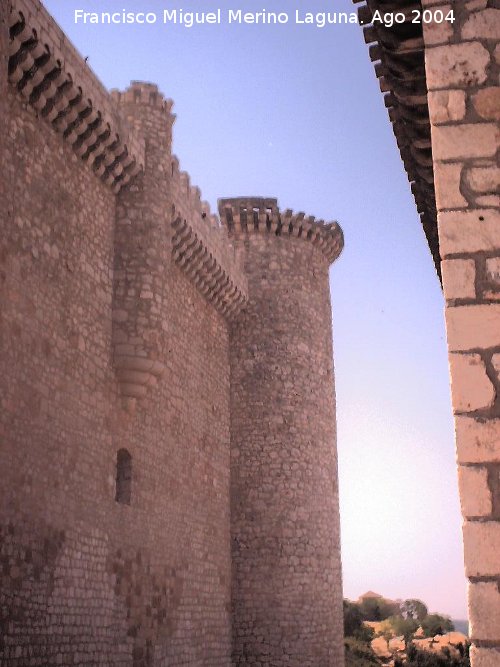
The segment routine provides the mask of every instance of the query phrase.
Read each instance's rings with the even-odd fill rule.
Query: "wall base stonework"
[[[500,579],[499,543],[500,501],[498,478],[500,467],[500,376],[497,365],[500,349],[500,282],[497,271],[500,259],[500,189],[498,159],[500,144],[500,89],[498,85],[499,70],[500,10],[496,2],[464,2],[443,3],[425,0],[422,5],[455,11],[453,29],[438,37],[424,25],[424,32],[429,109],[432,126],[432,145],[444,293],[446,301],[446,320],[450,362],[453,407],[455,413],[460,495],[464,524],[465,567],[469,582],[469,604],[470,628],[473,645],[471,655],[473,667],[492,667],[500,664],[500,596],[497,583]]]

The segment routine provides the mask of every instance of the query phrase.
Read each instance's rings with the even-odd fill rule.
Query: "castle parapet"
[[[10,18],[9,81],[36,112],[57,131],[81,159],[88,163],[96,175],[117,193],[134,178],[144,167],[144,142],[120,117],[110,95],[93,73],[85,60],[72,45],[38,0],[13,0]]]
[[[268,198],[250,197],[252,198],[228,198],[219,200],[219,211],[222,223],[227,229],[230,237],[259,233],[264,234],[272,234],[283,237],[296,237],[308,242],[319,249],[331,264],[341,253],[344,243],[342,230],[336,222],[326,223],[322,220],[318,220],[313,216],[306,216],[304,212],[294,213],[290,208],[281,213],[276,199]]]
[[[179,169],[179,160],[173,155],[171,189],[173,202],[172,215],[172,224],[173,232],[172,247],[173,259],[195,285],[207,300],[224,316],[230,319],[237,315],[248,299],[248,284],[242,261],[230,240],[227,229],[221,225],[218,217],[211,212],[209,204],[201,199],[201,189],[191,185],[189,175]]]

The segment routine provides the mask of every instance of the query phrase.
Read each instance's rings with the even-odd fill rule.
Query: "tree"
[[[347,637],[353,637],[364,642],[369,643],[373,637],[373,630],[364,624],[363,616],[358,604],[344,599],[343,604],[344,628],[344,635]]]
[[[454,630],[454,625],[449,617],[436,614],[429,614],[422,620],[421,624],[425,637],[432,637],[436,635],[441,635]]]
[[[405,645],[408,645],[409,641],[417,629],[419,624],[416,620],[410,617],[408,618],[404,618],[401,616],[391,616],[388,620],[393,630],[395,636],[403,636],[405,641]]]
[[[381,621],[386,619],[390,616],[398,613],[399,609],[398,605],[390,602],[380,597],[375,598],[373,597],[363,598],[363,599],[359,606],[365,620],[372,621]]]
[[[422,621],[428,614],[428,608],[421,600],[417,599],[407,599],[402,602],[400,606],[401,614],[405,619],[410,618],[415,620]]]
[[[360,641],[349,636],[345,641],[345,661],[346,667],[373,667],[374,665],[380,667],[380,662],[371,648],[370,645]]]

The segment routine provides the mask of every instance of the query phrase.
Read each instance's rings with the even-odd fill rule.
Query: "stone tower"
[[[219,207],[221,219],[244,260],[248,281],[249,303],[230,331],[231,405],[231,505],[233,637],[233,658],[236,665],[255,664],[278,667],[339,667],[343,666],[341,568],[331,319],[328,268],[341,252],[344,235],[336,223],[326,224],[290,211],[281,214],[274,199],[221,199]]]

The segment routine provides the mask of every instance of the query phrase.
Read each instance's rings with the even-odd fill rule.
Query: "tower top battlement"
[[[310,242],[318,248],[331,264],[340,256],[344,244],[344,239],[341,227],[334,221],[327,223],[312,216],[307,216],[304,212],[294,213],[290,208],[281,213],[276,198],[255,197],[223,198],[218,201],[220,218],[222,223],[228,230],[229,236],[239,236],[243,234],[272,233],[278,236],[286,236],[300,238]]]
[[[132,81],[129,87],[123,92],[116,89],[109,91],[114,102],[120,104],[127,104],[129,103],[147,105],[164,111],[175,119],[175,115],[170,113],[174,104],[173,100],[164,96],[161,92],[156,84],[150,82],[136,81]]]

